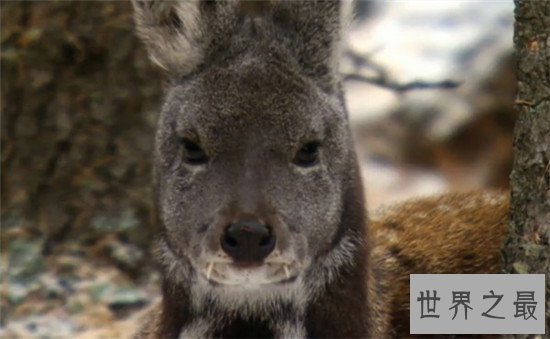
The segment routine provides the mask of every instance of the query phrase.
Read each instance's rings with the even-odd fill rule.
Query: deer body
[[[391,335],[391,313],[385,305],[387,278],[394,278],[386,257],[369,256],[374,236],[369,234],[361,181],[337,68],[342,20],[348,13],[340,1],[272,1],[268,2],[212,1],[134,1],[136,27],[153,61],[166,71],[169,83],[159,119],[155,145],[154,173],[159,222],[162,226],[157,253],[163,274],[163,301],[152,312],[137,336],[158,338],[179,337],[367,337],[380,338]]]

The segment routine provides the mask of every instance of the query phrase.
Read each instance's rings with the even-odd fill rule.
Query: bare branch
[[[357,81],[364,82],[387,88],[400,93],[411,90],[426,89],[452,89],[461,85],[461,83],[450,79],[432,82],[431,81],[417,80],[406,83],[399,83],[391,79],[390,80],[386,69],[372,61],[370,58],[374,52],[366,55],[362,55],[352,50],[348,49],[346,54],[353,66],[353,72],[344,74],[344,81]],[[363,68],[367,68],[375,73],[375,76],[367,76],[360,73]]]
[[[376,85],[382,87],[390,89],[400,93],[411,90],[420,89],[452,89],[458,87],[462,83],[451,80],[445,80],[434,82],[430,82],[419,80],[401,84],[394,81],[389,80],[382,77],[372,77],[366,76],[359,74],[344,74],[344,80],[360,81]]]

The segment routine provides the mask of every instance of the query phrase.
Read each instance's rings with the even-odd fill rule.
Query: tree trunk
[[[88,2],[84,1],[38,2],[2,2],[2,84],[1,88],[2,232],[23,228],[46,241],[46,252],[69,239],[92,243],[106,234],[117,234],[130,243],[149,244],[151,206],[150,161],[151,147],[161,88],[158,72],[152,67],[133,30],[131,4],[127,2]]]
[[[550,1],[515,0],[515,27],[514,42],[517,58],[518,95],[516,105],[519,115],[516,123],[514,149],[515,156],[511,179],[511,191],[510,234],[504,248],[505,270],[510,273],[539,273],[546,274],[546,333],[549,334],[550,306],[550,175]]]

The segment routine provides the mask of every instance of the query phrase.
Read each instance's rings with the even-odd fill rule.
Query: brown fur
[[[371,224],[374,245],[370,254],[370,262],[373,273],[369,286],[370,300],[375,302],[373,307],[378,310],[378,321],[392,331],[392,336],[401,338],[409,335],[409,274],[419,274],[428,273],[439,274],[462,273],[466,274],[487,273],[501,273],[501,256],[500,249],[506,235],[509,203],[508,197],[503,194],[484,192],[471,192],[469,193],[455,193],[405,202],[395,205],[373,217]]]

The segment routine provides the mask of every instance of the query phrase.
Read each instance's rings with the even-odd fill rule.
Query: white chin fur
[[[253,289],[262,287],[266,285],[280,283],[295,278],[298,274],[298,265],[294,262],[289,263],[283,262],[267,262],[260,266],[245,268],[241,268],[237,267],[231,263],[219,261],[211,261],[202,266],[199,270],[202,277],[211,282],[221,285],[246,289]]]

